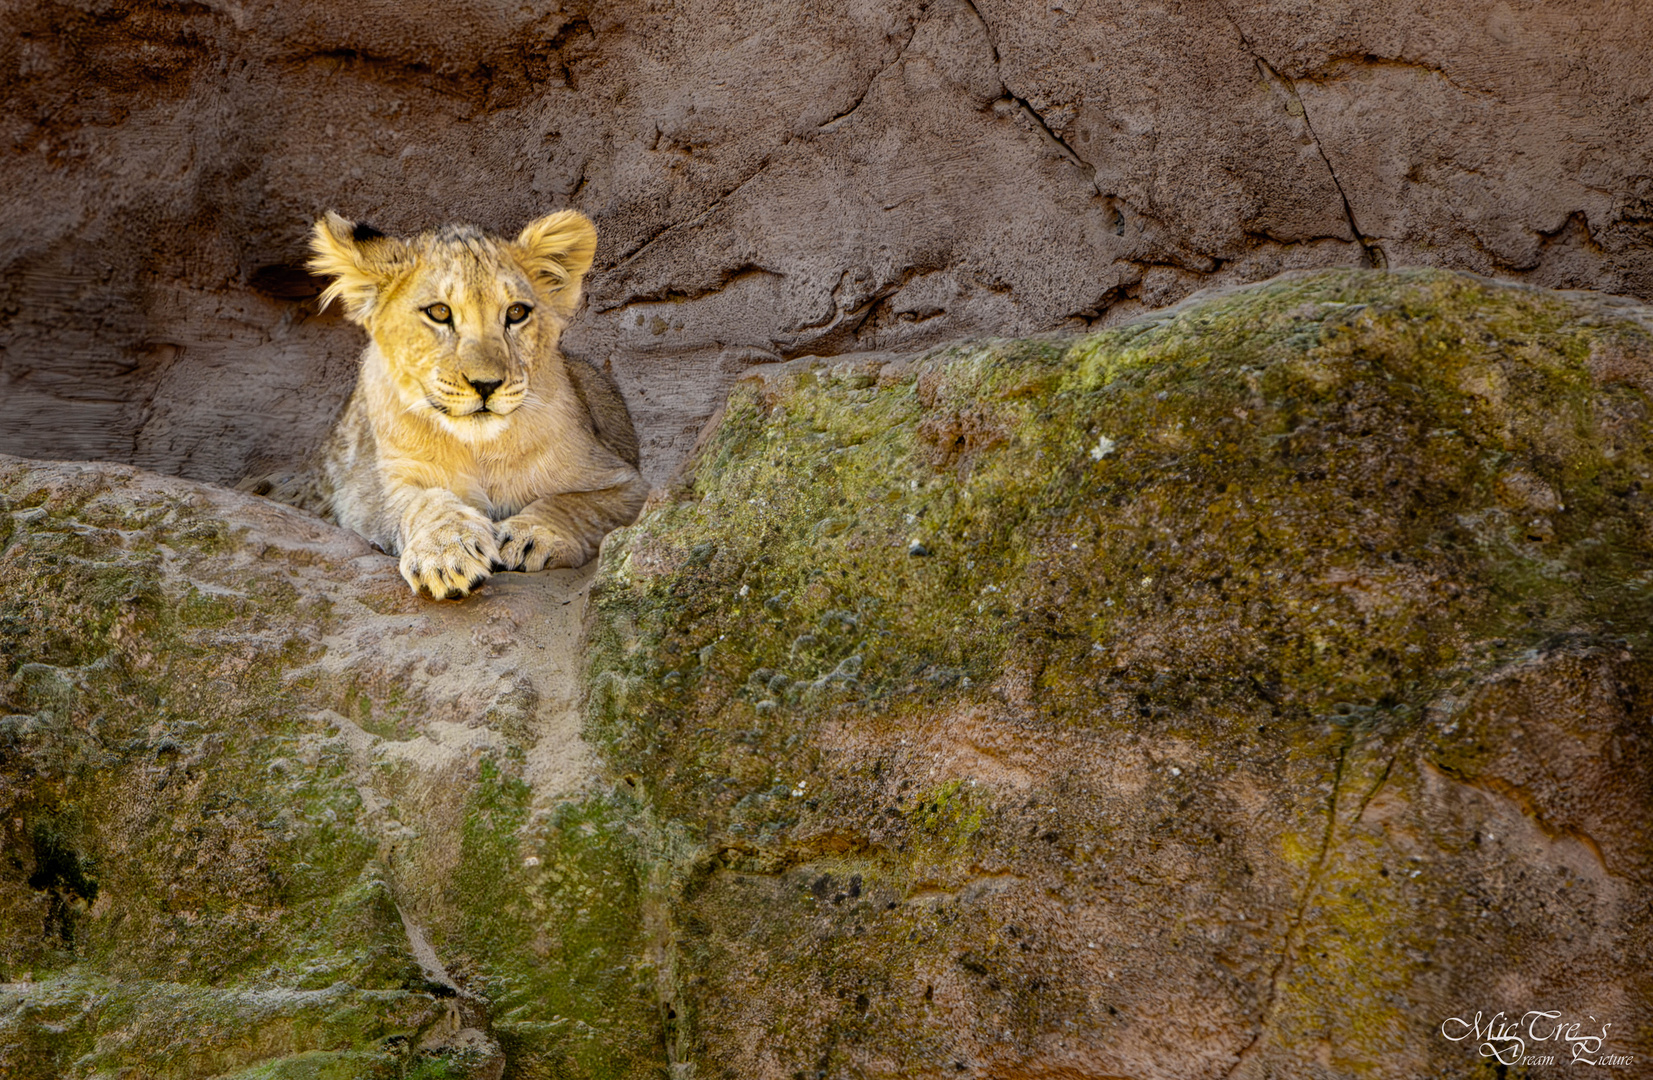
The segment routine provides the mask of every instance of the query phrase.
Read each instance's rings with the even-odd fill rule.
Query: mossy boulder
[[[1640,1063],[1653,1054],[1653,640],[1653,311],[1597,295],[1552,293],[1443,272],[1336,272],[1287,277],[1075,340],[986,341],[913,357],[791,363],[738,387],[683,487],[606,543],[593,596],[587,735],[644,803],[657,843],[644,903],[667,928],[662,982],[671,1060],[695,1076],[1460,1076],[1499,1064],[1441,1033],[1447,1018],[1555,1009]]]
[[[434,605],[411,596],[391,560],[348,533],[254,497],[116,467],[0,460],[0,1076],[24,1078],[497,1078],[509,1058],[517,1077],[651,1076],[661,1053],[649,955],[642,937],[630,802],[607,792],[579,732],[575,654],[587,574],[505,575],[474,603]]]

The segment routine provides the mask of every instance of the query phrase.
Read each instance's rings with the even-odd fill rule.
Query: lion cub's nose
[[[467,379],[469,383],[485,404],[490,395],[502,384],[503,380],[496,380],[484,381]]]

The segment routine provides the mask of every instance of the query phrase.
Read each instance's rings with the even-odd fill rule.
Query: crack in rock
[[[697,227],[705,224],[710,215],[754,179],[770,167],[779,146],[765,155],[759,166],[731,188],[719,195],[703,210],[691,218],[669,223],[650,235],[614,266],[616,271],[623,269],[637,260],[648,248],[674,230]],[[876,71],[848,108],[817,127],[816,131],[830,133],[834,127],[858,109],[884,73],[901,62],[916,35],[922,20],[915,18],[913,24],[895,57]],[[628,300],[617,307],[636,300]],[[606,307],[600,310],[612,310]]]
[[[599,310],[606,314],[622,312],[633,306],[669,302],[687,302],[701,299],[721,293],[737,280],[754,276],[780,278],[787,276],[784,272],[750,262],[718,271],[715,281],[700,287],[689,289],[677,289],[669,286],[646,293],[632,293],[622,299],[602,306]]]
[[[675,230],[703,226],[712,213],[723,206],[725,202],[768,169],[773,161],[774,152],[765,155],[758,167],[733,186],[718,196],[703,210],[690,219],[669,223],[649,236],[614,266],[615,273],[637,261],[648,248]],[[606,307],[598,310],[610,310]]]
[[[1249,42],[1242,33],[1242,41],[1255,60],[1260,75],[1273,86],[1277,86],[1297,105],[1299,114],[1320,158],[1325,165],[1329,176],[1339,196],[1350,231],[1364,252],[1367,266],[1379,269],[1387,268],[1387,259],[1382,249],[1374,240],[1363,233],[1358,225],[1348,196],[1314,128],[1306,107],[1297,91],[1294,81],[1282,75],[1265,59],[1252,50]]]
[[[832,133],[839,124],[860,108],[871,91],[884,74],[902,62],[922,23],[922,18],[915,18],[906,38],[894,58],[876,71],[849,107],[833,117],[817,126],[817,133]]]
[[[1313,125],[1293,79],[1280,73],[1258,50],[1249,36],[1225,3],[1218,3],[1218,7],[1237,33],[1242,47],[1253,59],[1262,78],[1270,85],[1285,93],[1297,107],[1297,115],[1301,116],[1305,128],[1316,149],[1339,196],[1351,234],[1364,253],[1366,265],[1378,269],[1387,269],[1387,258],[1381,247],[1359,229],[1350,200]]]
[[[1339,748],[1333,772],[1332,788],[1328,802],[1326,827],[1320,852],[1310,870],[1297,906],[1286,928],[1281,953],[1269,978],[1268,988],[1259,1017],[1257,1028],[1249,1040],[1238,1052],[1234,1064],[1223,1074],[1224,1080],[1234,1077],[1259,1047],[1272,1019],[1280,983],[1291,968],[1301,941],[1303,926],[1310,903],[1317,894],[1320,880],[1335,843],[1339,796],[1345,766],[1354,736],[1350,732]],[[1386,767],[1383,776],[1373,788],[1372,792],[1386,780],[1389,771]]]
[[[1038,110],[1034,109],[1025,97],[1017,94],[1004,78],[1001,59],[996,36],[992,27],[973,0],[963,1],[981,24],[993,55],[994,68],[1007,97],[1027,116],[1071,164],[1090,170],[1092,186],[1099,195],[1104,195],[1096,178],[1097,169],[1079,155],[1068,142],[1056,133]]]

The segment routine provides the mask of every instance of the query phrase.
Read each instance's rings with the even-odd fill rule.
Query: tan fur
[[[634,520],[647,494],[638,471],[638,441],[622,397],[610,377],[588,365],[562,357],[558,338],[579,303],[581,283],[595,256],[596,229],[585,215],[564,210],[531,223],[514,241],[491,237],[471,228],[451,227],[406,240],[378,236],[331,212],[314,226],[311,269],[333,280],[321,300],[342,300],[347,316],[367,329],[371,339],[362,356],[359,382],[310,479],[271,494],[315,509],[395,555],[410,586],[439,598],[459,598],[482,584],[492,572],[581,565],[594,556],[605,533]],[[438,323],[426,311],[439,303],[451,311],[451,326]],[[507,325],[513,303],[532,309],[521,323]]]

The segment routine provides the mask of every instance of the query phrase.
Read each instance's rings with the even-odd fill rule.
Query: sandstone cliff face
[[[1441,272],[1340,271],[1291,277],[1076,339],[995,340],[913,355],[792,363],[739,385],[688,482],[610,539],[595,575],[501,576],[464,604],[414,601],[388,559],[338,531],[252,497],[116,466],[0,465],[0,1072],[27,1077],[1065,1077],[1466,1076],[1485,1062],[1439,1033],[1446,1016],[1539,1007],[1611,1024],[1607,1050],[1645,1062],[1653,1051],[1653,738],[1653,592],[1653,310]]]
[[[1652,30],[1633,4],[1488,2],[1001,3],[996,0],[902,0],[886,4],[482,2],[454,11],[394,1],[109,3],[12,4],[0,48],[8,154],[0,159],[0,453],[118,460],[214,482],[295,458],[318,440],[349,387],[360,337],[334,314],[317,316],[302,264],[305,226],[328,206],[403,231],[458,218],[506,231],[553,206],[574,205],[596,216],[604,239],[587,306],[567,347],[615,371],[637,411],[653,478],[670,473],[733,378],[751,365],[802,356],[917,347],[963,336],[1087,328],[1174,301],[1200,285],[1256,280],[1293,267],[1426,264],[1653,297]]]

